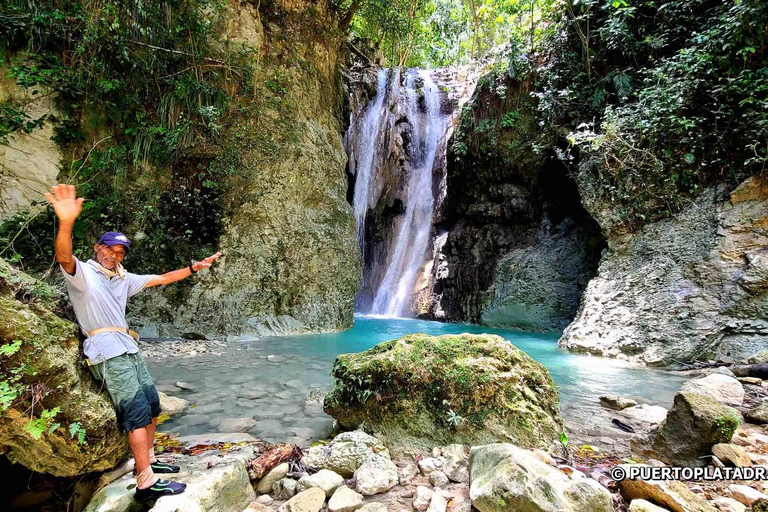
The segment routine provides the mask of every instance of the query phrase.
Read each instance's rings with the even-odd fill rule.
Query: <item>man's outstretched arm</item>
[[[74,186],[63,184],[53,186],[50,193],[45,193],[45,197],[52,205],[55,213],[59,220],[59,225],[57,234],[55,240],[55,256],[56,260],[64,269],[69,275],[74,275],[76,270],[76,261],[72,253],[72,229],[75,221],[82,210],[83,198],[76,198],[76,191]]]
[[[188,267],[160,275],[152,279],[144,288],[148,288],[161,285],[165,285],[179,281],[188,277],[193,274]],[[196,272],[203,269],[211,267],[212,264],[221,257],[221,252],[214,253],[215,254],[195,263],[191,264],[192,269]]]

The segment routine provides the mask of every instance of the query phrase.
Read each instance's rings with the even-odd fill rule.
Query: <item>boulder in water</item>
[[[562,432],[562,421],[559,414],[558,393],[546,368],[499,336],[470,334],[435,336],[414,334],[382,343],[362,353],[339,355],[334,363],[332,374],[337,380],[336,387],[325,398],[324,409],[343,426],[353,428],[363,423],[374,431],[395,452],[430,449],[434,446],[455,443],[468,445],[511,440],[526,446],[548,446]]]
[[[710,454],[713,446],[719,443],[729,443],[740,422],[740,413],[734,409],[718,403],[709,397],[681,390],[675,397],[674,404],[664,422],[646,436],[631,440],[631,450],[644,456],[654,458],[675,466],[705,466],[709,458],[701,458]]]
[[[732,406],[741,406],[744,398],[744,390],[742,385],[736,378],[717,373],[714,373],[705,377],[686,381],[681,388],[681,391],[688,391],[698,394],[708,396],[720,403]]]

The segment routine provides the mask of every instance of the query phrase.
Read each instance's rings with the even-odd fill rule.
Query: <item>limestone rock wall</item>
[[[255,334],[262,335],[333,331],[350,327],[360,274],[359,257],[351,208],[347,202],[346,157],[342,143],[341,86],[338,66],[342,41],[335,28],[337,21],[326,3],[282,1],[271,7],[242,3],[233,8],[227,31],[220,44],[245,44],[255,50],[257,86],[253,96],[236,98],[246,115],[234,115],[223,138],[235,146],[241,163],[237,171],[227,177],[226,193],[221,199],[225,209],[224,232],[218,244],[224,256],[216,269],[198,277],[191,288],[153,291],[140,298],[131,311],[131,323],[145,336],[178,335],[191,332],[206,334]],[[223,148],[210,148],[203,158],[217,157]],[[248,144],[236,145],[244,133],[252,136]]]
[[[646,225],[637,232],[609,238],[609,249],[601,261],[597,276],[588,285],[577,316],[558,342],[566,348],[607,356],[625,358],[652,365],[716,358],[742,358],[768,347],[768,193],[768,178],[753,175],[731,191],[724,185],[707,190],[681,212],[668,219]]]
[[[542,132],[534,119],[534,108],[525,84],[511,80],[504,74],[489,73],[480,79],[472,99],[464,106],[457,128],[448,144],[445,197],[436,216],[437,244],[430,279],[429,294],[421,297],[419,314],[429,318],[539,331],[558,331],[564,328],[576,314],[581,294],[595,271],[603,243],[598,227],[581,206],[576,186],[563,165],[553,158],[554,134]]]

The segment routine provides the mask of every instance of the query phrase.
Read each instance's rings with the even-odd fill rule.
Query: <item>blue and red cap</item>
[[[109,231],[102,235],[99,240],[97,244],[103,244],[108,246],[121,245],[125,246],[127,251],[130,247],[130,240],[124,234],[119,232]]]

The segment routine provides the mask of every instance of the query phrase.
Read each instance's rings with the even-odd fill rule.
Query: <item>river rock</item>
[[[396,454],[454,443],[469,445],[513,438],[517,442],[535,446],[546,446],[562,432],[557,390],[546,368],[497,335],[446,335],[437,337],[420,334],[414,334],[380,344],[369,350],[356,354],[344,354],[337,357],[332,372],[337,381],[336,388],[325,397],[324,409],[343,426],[353,427],[366,423]],[[455,426],[449,426],[446,420],[452,413],[459,417]],[[470,417],[483,417],[482,423],[465,420]]]
[[[290,468],[288,463],[281,463],[273,468],[265,475],[260,479],[256,487],[256,491],[261,494],[267,494],[272,492],[273,484],[282,479],[288,474]]]
[[[609,409],[619,411],[625,409],[629,407],[637,406],[638,404],[635,400],[624,398],[617,395],[612,395],[603,395],[599,397],[600,404],[605,407]]]
[[[272,489],[273,497],[277,500],[288,500],[296,495],[297,481],[291,478],[282,478],[273,484]]]
[[[731,484],[726,489],[726,493],[732,498],[747,506],[752,506],[757,500],[768,499],[768,496],[750,486],[737,484]]]
[[[449,480],[445,473],[439,470],[429,473],[429,482],[433,487],[442,488],[449,484]]]
[[[277,512],[318,512],[322,509],[325,499],[325,494],[320,488],[311,488],[297,494],[277,509]]]
[[[752,466],[752,462],[745,449],[737,445],[726,443],[720,443],[712,446],[712,453],[721,461],[737,467],[743,467]]]
[[[360,467],[355,471],[354,476],[356,483],[355,488],[357,492],[367,496],[384,492],[397,485],[399,481],[396,466],[389,458],[379,454],[370,454],[364,460]]]
[[[266,506],[272,505],[273,501],[274,503],[274,498],[267,494],[262,494],[256,498],[255,502]]]
[[[399,468],[398,469],[398,476],[400,485],[404,486],[409,485],[415,476],[419,473],[419,469],[417,465],[413,463],[409,463],[404,466]]]
[[[768,402],[762,402],[756,407],[750,410],[745,413],[745,419],[751,423],[764,424],[768,423]]]
[[[624,479],[618,483],[622,495],[629,501],[640,499],[656,503],[673,512],[716,512],[715,508],[708,504],[704,498],[692,492],[682,483],[678,481],[644,480],[636,480]],[[628,465],[620,465],[626,470]]]
[[[152,508],[152,512],[207,512],[213,510],[232,512],[240,512],[256,499],[250,482],[244,461],[255,459],[255,451],[247,448],[237,453],[222,454],[215,449],[195,456],[174,455],[174,463],[181,467],[181,474],[162,475],[169,480],[182,481],[188,485],[183,494],[159,498]],[[133,474],[128,474],[95,492],[84,512],[128,512],[140,509],[134,499],[136,480]]]
[[[713,374],[702,378],[694,379],[685,382],[681,388],[681,391],[688,391],[698,394],[708,396],[720,403],[733,406],[741,406],[744,398],[744,390],[742,384],[735,378],[720,374]]]
[[[663,422],[669,412],[666,409],[660,406],[654,406],[646,404],[639,404],[641,405],[632,406],[619,411],[620,414],[628,419],[644,423],[655,424]]]
[[[335,490],[328,503],[328,512],[352,512],[359,509],[363,506],[363,496],[360,494],[347,487],[342,485]]]
[[[582,512],[586,510],[593,512],[613,512],[613,503],[610,493],[596,481],[589,479],[573,480],[558,470],[543,462],[530,452],[509,444],[493,444],[472,447],[470,454],[470,473],[471,477],[470,496],[473,506],[482,512],[499,512],[509,510],[559,510],[573,512]]]
[[[302,457],[302,462],[306,467],[317,470],[328,469],[348,478],[360,467],[367,456],[374,453],[380,454],[388,458],[390,453],[380,440],[361,431],[339,433],[328,445],[310,447],[306,454]]]
[[[642,499],[633,499],[628,508],[629,512],[668,512],[668,510]]]
[[[172,416],[181,412],[189,405],[189,401],[160,392],[158,392],[159,399],[162,412]]]
[[[310,488],[317,487],[323,490],[328,498],[334,494],[334,491],[342,485],[344,479],[338,474],[332,471],[325,469],[323,469],[314,474],[301,477],[298,482],[296,490],[300,492]]]
[[[413,501],[413,508],[416,510],[426,510],[429,506],[432,499],[433,491],[429,488],[425,486],[418,486],[416,489]]]
[[[708,460],[702,457],[710,454],[712,445],[729,442],[740,422],[740,414],[734,409],[720,404],[708,397],[681,390],[675,397],[673,406],[664,422],[648,434],[631,440],[630,445],[633,451],[646,457],[654,458],[676,466],[705,466]]]
[[[442,468],[446,460],[441,456],[436,457],[432,457],[424,458],[418,461],[418,466],[422,475],[427,476],[432,472]]]
[[[747,507],[743,504],[731,498],[725,497],[716,497],[711,503],[721,512],[745,512]]]
[[[33,471],[63,477],[72,477],[91,472],[108,471],[129,455],[126,436],[118,431],[115,413],[107,392],[97,385],[89,371],[83,365],[80,358],[80,332],[78,326],[55,313],[67,309],[64,296],[49,286],[15,269],[0,258],[0,345],[10,346],[14,341],[22,341],[19,350],[13,357],[17,360],[25,360],[34,367],[35,374],[21,373],[23,384],[45,383],[48,393],[33,411],[36,418],[43,409],[53,410],[60,408],[53,420],[62,426],[35,439],[26,430],[30,417],[30,404],[23,400],[16,400],[0,414],[0,450],[7,459]],[[69,428],[76,422],[85,430],[87,444],[78,444],[69,433]],[[6,358],[0,368],[0,380],[8,380],[15,366]]]
[[[386,505],[376,502],[372,502],[363,506],[362,508],[358,509],[361,512],[388,512]]]
[[[254,418],[246,417],[244,418],[227,418],[220,423],[217,429],[220,432],[245,432],[256,425],[256,421]]]
[[[434,492],[428,508],[427,507],[427,512],[446,512],[447,508],[447,500],[442,494],[438,492]]]
[[[469,477],[468,465],[469,461],[469,454],[468,450],[465,446],[457,444],[453,444],[443,448],[442,453],[445,460],[441,471],[447,476],[450,481],[460,483],[469,483]]]
[[[182,390],[189,391],[193,391],[197,388],[195,386],[189,383],[181,381],[176,381],[175,386]]]
[[[255,501],[248,505],[242,512],[272,512],[272,508]]]

